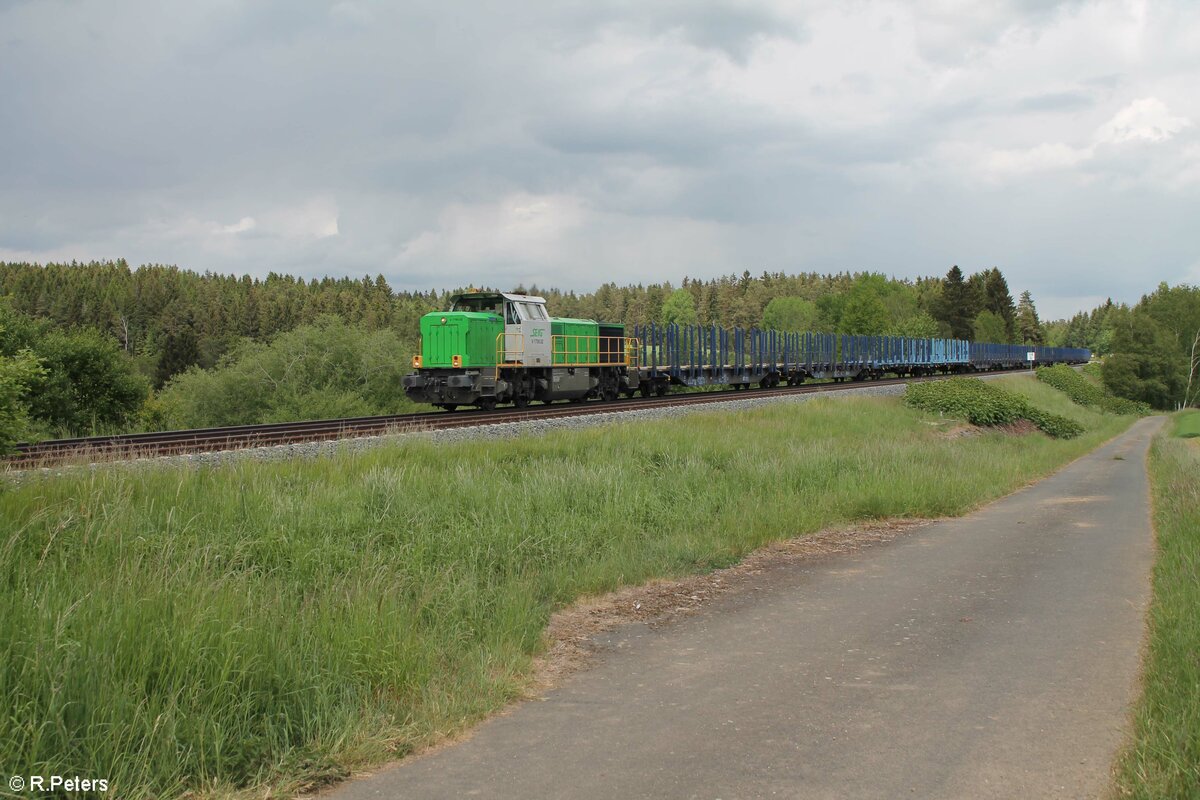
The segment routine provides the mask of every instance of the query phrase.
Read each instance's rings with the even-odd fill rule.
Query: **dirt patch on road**
[[[596,651],[594,637],[627,623],[640,622],[657,626],[694,612],[712,599],[743,588],[750,578],[767,571],[888,542],[916,528],[930,524],[933,520],[899,520],[832,530],[768,545],[752,553],[735,566],[677,580],[658,580],[642,585],[624,588],[602,596],[585,598],[553,615],[546,630],[547,650],[534,662],[534,677],[529,694],[535,697],[559,684],[564,678],[586,666]]]

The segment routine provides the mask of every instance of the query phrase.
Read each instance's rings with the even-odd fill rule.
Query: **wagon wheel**
[[[654,389],[656,396],[661,397],[666,395],[668,391],[668,385],[664,382],[660,382],[655,385]]]
[[[519,393],[513,396],[513,405],[517,408],[524,408],[528,406],[529,402],[528,396]]]

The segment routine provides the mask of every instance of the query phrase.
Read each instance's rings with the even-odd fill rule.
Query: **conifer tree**
[[[973,322],[971,290],[964,279],[961,269],[956,264],[948,272],[942,283],[942,293],[938,306],[937,319],[949,327],[952,337],[958,339],[970,339],[973,332]]]
[[[1021,293],[1016,313],[1016,324],[1017,332],[1023,344],[1043,344],[1043,334],[1041,324],[1029,290]]]
[[[985,296],[984,309],[998,316],[1003,320],[1005,328],[1005,342],[1013,342],[1015,335],[1016,308],[1006,280],[998,268],[994,267],[986,273],[985,282]]]

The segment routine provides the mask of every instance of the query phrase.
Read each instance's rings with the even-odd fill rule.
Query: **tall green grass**
[[[1191,410],[1180,414],[1176,418],[1175,435],[1182,438],[1193,438],[1200,437],[1200,411]]]
[[[856,520],[960,514],[1048,472],[1115,434],[1130,421],[1079,408],[1047,387],[1027,379],[1004,382],[1029,396],[1082,423],[1088,432],[1073,441],[992,433],[955,439],[942,434],[948,423],[884,398],[836,399],[572,431],[519,440],[440,444],[413,438],[363,453],[277,463],[245,461],[214,468],[105,469],[28,482],[0,492],[0,762],[14,771],[106,777],[122,799],[217,794],[270,787],[282,792],[388,759],[481,718],[520,693],[550,613],[573,599],[660,576],[677,576],[729,564],[766,542]]]
[[[1143,678],[1144,692],[1135,712],[1134,740],[1124,755],[1118,775],[1118,788],[1124,796],[1157,800],[1200,797],[1200,578],[1200,447],[1179,435],[1192,429],[1200,419],[1200,412],[1178,414],[1173,425],[1175,437],[1162,434],[1154,440],[1149,458],[1154,504],[1154,513],[1159,552],[1153,575],[1154,598],[1150,613],[1150,637]]]

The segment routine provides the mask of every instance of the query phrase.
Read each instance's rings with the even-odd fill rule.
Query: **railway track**
[[[433,412],[297,422],[263,424],[51,440],[18,444],[15,452],[4,458],[6,466],[24,468],[46,466],[66,461],[111,460],[267,446],[387,434],[446,429],[606,413],[620,413],[655,408],[701,405],[748,397],[758,398],[840,391],[868,386],[882,386],[943,379],[950,376],[925,376],[917,378],[901,378],[743,390],[734,389],[643,398],[639,397],[608,402],[594,401],[486,411]]]

